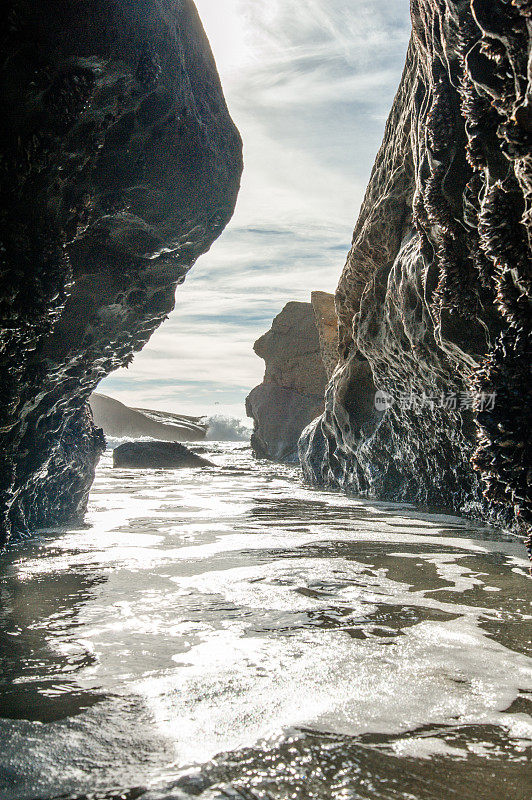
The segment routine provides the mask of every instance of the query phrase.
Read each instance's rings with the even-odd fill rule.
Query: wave
[[[207,427],[206,441],[232,442],[241,441],[249,442],[252,429],[252,425],[241,419],[229,417],[221,415],[213,415],[215,416],[201,418],[201,422]],[[106,434],[107,449],[112,450],[125,442],[136,441],[153,441],[155,437],[140,435],[113,436]],[[201,442],[185,442],[185,445],[193,448]]]
[[[247,424],[243,419],[229,417],[221,415],[213,415],[215,416],[205,417],[203,421],[208,425],[207,436],[207,440],[212,441],[249,441],[252,429],[250,424]]]

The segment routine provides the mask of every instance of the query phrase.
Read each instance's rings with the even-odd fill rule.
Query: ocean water
[[[505,800],[531,797],[532,685],[530,578],[523,543],[491,528],[454,517],[418,512],[411,507],[362,501],[302,485],[298,468],[254,460],[245,442],[208,442],[193,449],[212,459],[216,467],[200,470],[160,471],[113,470],[108,450],[99,468],[86,522],[82,527],[48,531],[11,547],[0,559],[0,800],[71,798],[281,800]]]

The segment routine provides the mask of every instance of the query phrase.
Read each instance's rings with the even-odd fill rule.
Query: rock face
[[[131,408],[113,398],[97,393],[92,393],[89,400],[95,424],[103,429],[105,435],[116,437],[124,437],[137,438],[145,436],[165,441],[179,442],[184,441],[199,441],[205,439],[207,432],[207,426],[201,423],[199,418],[188,417],[175,414],[168,414],[142,409]]]
[[[412,7],[413,32],[402,81],[389,118],[336,295],[339,323],[340,362],[327,388],[325,413],[306,430],[300,443],[305,476],[313,482],[338,486],[382,498],[417,501],[501,521],[519,531],[531,531],[530,448],[531,279],[532,117],[531,76],[527,66],[532,20],[530,0],[470,0],[413,0]],[[385,392],[375,407],[375,390]]]
[[[170,469],[213,466],[212,462],[197,455],[182,445],[176,442],[158,441],[145,441],[141,442],[126,442],[113,450],[113,466],[117,468]]]
[[[266,367],[263,383],[253,389],[246,401],[246,412],[254,421],[254,431],[251,438],[252,449],[257,457],[281,461],[297,461],[297,441],[303,429],[323,411],[323,396],[327,380],[322,353],[321,342],[329,358],[330,344],[327,339],[329,323],[325,321],[328,317],[333,297],[321,292],[313,293],[313,303],[289,302],[274,320],[271,329],[254,344],[254,351],[265,361]],[[320,334],[316,319],[320,320]]]
[[[323,397],[317,394],[311,395],[302,394],[292,389],[272,384],[263,383],[253,389],[246,399],[246,414],[254,420],[254,430],[251,436],[251,445],[255,457],[296,463],[298,459],[298,440],[305,427],[323,411]]]
[[[321,291],[313,291],[311,294],[311,300],[316,326],[318,331],[321,357],[324,368],[329,380],[338,362],[338,318],[336,313],[334,295]]]
[[[94,465],[102,446],[101,436],[92,423],[85,403],[100,379],[119,366],[127,365],[173,308],[175,289],[199,255],[206,251],[232,216],[242,167],[240,139],[227,111],[212,55],[193,3],[189,0],[52,0],[37,3],[26,0],[7,0],[1,13],[2,61],[0,69],[0,252],[2,331],[0,335],[0,545],[13,532],[65,520],[82,513]]]

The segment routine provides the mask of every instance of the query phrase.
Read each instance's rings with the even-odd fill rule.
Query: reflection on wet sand
[[[209,455],[219,466],[206,471],[152,472],[113,471],[107,455],[98,475],[87,527],[52,532],[13,547],[2,559],[0,586],[0,797],[4,800],[69,797],[183,800],[190,797],[294,800],[392,799],[524,800],[530,793],[527,758],[532,737],[529,579],[524,549],[516,539],[475,523],[400,506],[363,502],[334,493],[302,487],[296,468],[255,461],[241,445],[209,443]]]

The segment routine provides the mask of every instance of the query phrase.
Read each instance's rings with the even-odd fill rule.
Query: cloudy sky
[[[404,63],[410,28],[407,0],[195,0],[216,59],[229,108],[244,140],[245,167],[241,192],[233,220],[209,253],[200,258],[177,293],[176,309],[126,371],[121,369],[101,383],[99,390],[132,405],[193,413],[244,416],[244,396],[262,379],[263,363],[252,351],[253,341],[270,327],[271,320],[289,300],[309,301],[311,289],[334,291],[344,263],[354,224]]]

